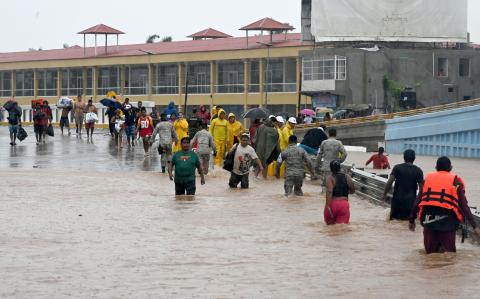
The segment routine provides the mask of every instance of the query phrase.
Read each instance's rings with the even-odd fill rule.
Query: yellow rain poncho
[[[215,158],[215,164],[218,166],[222,166],[225,153],[225,149],[227,144],[228,128],[227,129],[228,122],[224,117],[223,121],[220,117],[211,121],[210,132],[212,135],[216,146],[217,154]],[[219,114],[220,115],[223,113],[225,116],[225,111],[220,109]]]
[[[178,141],[175,145],[173,151],[174,153],[179,151],[182,149],[181,146],[181,139],[188,136],[188,130],[189,126],[187,121],[184,117],[180,119],[176,120],[173,125],[175,130],[178,137]]]
[[[282,128],[279,142],[281,151],[282,151],[286,150],[289,144],[289,139],[293,134],[293,128],[290,123],[288,123]]]
[[[228,135],[227,140],[227,148],[231,148],[234,144],[234,141],[236,138],[238,143],[240,141],[240,137],[243,132],[245,132],[245,128],[243,126],[240,122],[236,120],[232,123],[230,121],[231,117],[236,118],[235,114],[231,113],[228,116],[228,121],[229,119],[227,126]]]

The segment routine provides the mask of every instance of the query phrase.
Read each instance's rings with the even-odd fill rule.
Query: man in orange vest
[[[419,195],[415,203],[410,216],[410,230],[415,231],[415,220],[417,216],[424,228],[424,245],[427,254],[435,253],[456,252],[456,232],[460,223],[468,222],[474,229],[476,234],[480,236],[480,231],[470,210],[465,194],[465,186],[462,179],[451,172],[452,166],[450,159],[447,157],[440,157],[437,161],[436,168],[437,172],[430,173],[426,177],[422,191]]]

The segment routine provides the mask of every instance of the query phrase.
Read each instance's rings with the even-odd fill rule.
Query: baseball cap
[[[297,124],[296,118],[292,117],[291,116],[288,120],[288,122],[289,122],[293,124]]]
[[[281,116],[277,116],[276,118],[277,122],[284,123],[285,123],[285,121],[283,117]]]

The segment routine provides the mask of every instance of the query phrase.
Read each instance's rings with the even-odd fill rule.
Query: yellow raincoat
[[[215,158],[215,164],[218,166],[222,166],[223,162],[228,135],[228,120],[224,119],[217,118],[213,120],[212,119],[210,127],[210,132],[212,135],[216,146],[217,154]],[[225,115],[225,110],[220,110],[218,114],[224,113]]]
[[[182,149],[181,146],[181,139],[188,136],[188,130],[189,126],[187,121],[184,117],[180,119],[176,120],[173,125],[175,129],[176,133],[178,137],[178,141],[175,145],[173,151],[174,153],[179,151]]]
[[[281,128],[277,128],[277,129],[279,136],[279,143],[280,149],[282,152],[287,149],[289,142],[289,137],[294,134],[293,133],[293,129],[289,122]],[[270,164],[268,168],[268,174],[269,176],[273,176],[275,175],[276,167],[276,161]],[[280,170],[280,177],[284,178],[285,172],[285,163],[282,163]]]
[[[281,151],[283,151],[288,147],[289,143],[289,137],[293,135],[293,129],[289,122],[282,128],[283,129],[279,133],[280,138],[279,143]]]
[[[228,133],[227,144],[227,148],[231,148],[234,144],[235,137],[236,138],[237,138],[239,143],[240,139],[240,135],[246,131],[241,122],[237,121],[236,120],[233,124],[228,121],[227,128]],[[229,121],[230,119],[232,117],[236,117],[235,114],[231,113],[228,116]]]

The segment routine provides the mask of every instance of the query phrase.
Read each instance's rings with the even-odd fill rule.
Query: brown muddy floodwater
[[[253,298],[471,298],[480,298],[480,249],[471,243],[458,244],[458,253],[426,256],[422,249],[422,232],[410,233],[405,222],[385,222],[385,209],[356,198],[351,199],[351,225],[326,227],[323,222],[323,198],[318,187],[306,182],[305,197],[283,198],[283,181],[251,179],[251,190],[228,190],[228,176],[220,170],[207,178],[207,185],[199,186],[195,201],[178,201],[173,197],[174,187],[165,175],[158,173],[158,156],[144,160],[141,149],[117,151],[108,144],[108,138],[98,135],[93,145],[71,138],[56,138],[37,148],[30,139],[11,151],[3,130],[0,139],[0,195],[0,298]]]
[[[281,182],[252,180],[252,188],[247,191],[228,190],[226,177],[208,178],[206,186],[200,187],[195,201],[176,201],[172,194],[174,185],[162,174],[145,172],[86,172],[37,170],[0,170],[3,188],[0,209],[0,265],[2,270],[0,297],[21,298],[101,297],[107,298],[320,298],[328,296],[354,298],[429,298],[440,297],[479,298],[480,253],[477,246],[459,243],[459,253],[426,256],[423,252],[421,232],[409,233],[404,222],[385,223],[384,209],[357,199],[351,201],[352,220],[349,226],[325,226],[322,220],[323,200],[318,194],[318,188],[307,182],[305,198],[284,199]]]

